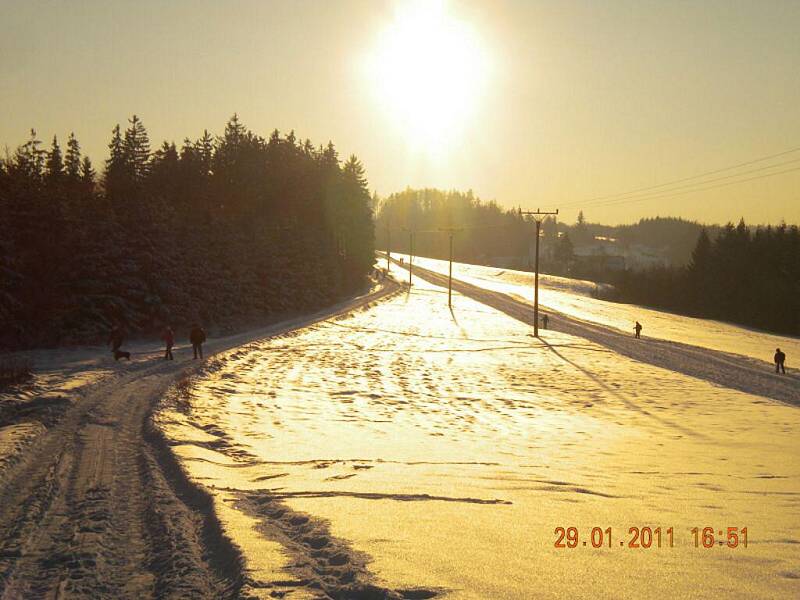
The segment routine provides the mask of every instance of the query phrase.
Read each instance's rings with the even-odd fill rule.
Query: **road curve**
[[[0,471],[0,600],[81,598],[102,599],[136,598],[215,599],[247,597],[245,568],[239,551],[223,533],[213,509],[212,496],[186,478],[168,444],[149,419],[159,400],[177,380],[187,377],[205,361],[154,361],[119,364],[119,371],[90,386],[77,397],[53,426],[41,433],[19,460]],[[397,292],[400,286],[389,280],[378,290],[307,317],[299,318],[246,334],[208,341],[208,355],[345,313]]]

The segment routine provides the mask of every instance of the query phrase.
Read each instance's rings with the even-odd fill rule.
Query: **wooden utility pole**
[[[536,211],[523,211],[519,210],[519,215],[533,216],[535,221],[536,227],[535,258],[535,283],[534,306],[534,334],[537,338],[539,334],[538,330],[539,322],[538,298],[539,292],[539,252],[540,236],[542,217],[549,215],[558,215],[558,210],[552,212],[540,211],[537,207]]]
[[[391,224],[390,219],[387,218],[386,232],[387,236],[387,248],[386,252],[387,268],[387,275],[390,270],[390,266],[391,254],[390,256],[391,248]]]
[[[408,267],[409,271],[409,288],[412,284],[412,278],[413,256],[413,249],[414,231],[407,228],[402,228],[409,233],[409,263]]]
[[[440,228],[439,231],[446,232],[449,234],[449,265],[448,288],[448,307],[452,309],[452,274],[453,252],[453,239],[454,233],[462,231],[462,229],[450,228]]]

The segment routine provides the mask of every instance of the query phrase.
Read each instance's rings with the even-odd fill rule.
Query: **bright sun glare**
[[[410,146],[435,154],[440,153],[455,141],[473,116],[487,85],[488,67],[487,55],[475,31],[465,22],[447,13],[447,4],[443,1],[404,3],[391,23],[381,32],[377,46],[367,60],[370,84],[383,111],[394,126],[400,130]]]

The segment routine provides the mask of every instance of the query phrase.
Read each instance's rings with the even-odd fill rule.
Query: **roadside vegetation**
[[[112,324],[118,324],[132,334],[157,332],[167,324],[181,332],[196,321],[210,328],[231,328],[272,319],[273,315],[319,308],[361,288],[374,260],[372,213],[364,168],[354,155],[342,163],[332,142],[322,147],[275,131],[267,139],[252,132],[234,115],[218,138],[205,131],[195,140],[185,139],[180,146],[166,141],[153,152],[143,121],[133,115],[126,128],[114,127],[102,175],[98,175],[89,157],[82,155],[78,140],[71,134],[63,151],[56,136],[46,150],[33,130],[29,140],[0,162],[0,347],[15,348],[103,340]]]
[[[32,368],[30,362],[16,357],[8,356],[0,356],[0,392],[14,385],[26,382],[32,378],[33,374]]]

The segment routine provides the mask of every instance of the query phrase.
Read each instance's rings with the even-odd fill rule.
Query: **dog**
[[[113,352],[115,361],[119,361],[122,357],[130,361],[130,352],[126,351],[118,350],[114,350]]]

